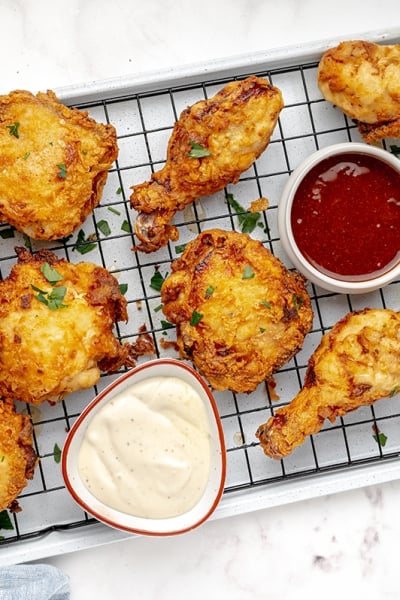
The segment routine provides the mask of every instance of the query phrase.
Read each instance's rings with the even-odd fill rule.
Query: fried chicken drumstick
[[[243,233],[212,229],[202,233],[187,245],[181,257],[172,263],[172,272],[165,280],[161,288],[162,310],[170,322],[177,324],[177,343],[181,357],[191,360],[216,391],[228,389],[238,392],[251,392],[297,353],[312,325],[313,315],[310,298],[301,275],[288,269],[260,242]]]
[[[310,358],[303,387],[288,406],[278,409],[269,420],[258,428],[256,434],[265,453],[269,456],[279,459],[288,455],[310,435],[319,432],[327,418],[333,423],[336,418],[365,405],[369,405],[382,398],[390,396],[400,390],[400,313],[387,309],[365,309],[357,312],[349,313],[332,328],[330,332],[324,335],[319,346]]]
[[[386,137],[400,137],[400,45],[381,45],[365,41],[355,41],[345,41],[325,52],[320,61],[318,72],[318,85],[325,99],[338,106],[348,116],[358,122],[358,128],[364,140],[369,144]]]
[[[167,244],[168,240],[178,240],[178,229],[169,223],[176,212],[200,197],[211,195],[222,189],[229,183],[236,183],[243,172],[249,168],[267,146],[283,105],[282,95],[279,89],[270,85],[266,79],[252,76],[244,80],[230,82],[212,98],[198,102],[184,110],[175,125],[169,142],[165,167],[153,174],[150,181],[134,186],[130,200],[131,206],[139,212],[135,224],[135,232],[140,242],[135,248],[145,252],[152,252]]]

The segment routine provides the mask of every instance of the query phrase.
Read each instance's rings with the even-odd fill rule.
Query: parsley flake
[[[260,304],[261,305],[269,309],[273,308],[272,307],[271,304],[267,301],[261,301]]]
[[[132,229],[130,223],[126,220],[124,220],[121,226],[121,230],[127,233],[131,233],[132,231]]]
[[[65,164],[63,163],[61,163],[56,165],[58,168],[57,176],[62,179],[66,179],[67,175],[67,168]]]
[[[249,212],[244,209],[234,198],[233,194],[227,194],[227,202],[236,213],[238,220],[242,233],[251,233],[255,228],[262,215],[258,212]]]
[[[255,277],[255,274],[251,267],[252,266],[246,265],[246,267],[245,267],[242,275],[242,279],[250,279]]]
[[[191,317],[190,321],[190,325],[192,326],[196,326],[199,324],[203,317],[203,314],[198,312],[195,310],[194,310]]]
[[[109,205],[108,210],[118,216],[122,215],[121,214],[121,212],[113,207]]]
[[[119,285],[120,294],[125,295],[128,289],[128,284],[124,283],[120,284]]]
[[[53,450],[54,456],[54,460],[57,464],[60,463],[61,459],[61,450],[57,443],[55,443],[54,446]]]
[[[150,287],[155,290],[159,292],[165,279],[167,275],[166,274],[164,278],[161,273],[157,270],[153,275],[150,282]]]
[[[399,393],[400,391],[400,384],[399,386],[395,386],[391,391],[390,390],[389,397],[393,397]]]
[[[13,530],[14,528],[8,512],[6,509],[0,512],[0,529],[7,530]]]
[[[19,129],[20,123],[18,122],[14,122],[14,124],[6,126],[9,130],[11,136],[12,135],[17,138],[19,138]]]
[[[80,230],[78,233],[77,240],[75,244],[72,249],[77,251],[81,254],[85,254],[91,251],[96,247],[96,243],[91,241],[90,235],[87,239],[83,230]]]
[[[189,143],[192,149],[187,153],[187,156],[193,158],[201,158],[212,155],[211,154],[211,152],[200,144],[192,141],[189,142]]]
[[[101,233],[105,236],[109,236],[111,233],[111,229],[107,221],[105,220],[100,220],[97,224],[97,226]]]
[[[176,327],[173,324],[165,320],[161,320],[161,325],[162,329],[167,330],[165,329],[170,329]]]
[[[390,145],[390,149],[391,153],[395,155],[396,157],[400,158],[400,146],[396,145]]]
[[[55,269],[48,264],[50,263],[45,262],[41,265],[40,269],[42,273],[46,279],[51,285],[55,285],[59,281],[63,280],[63,276]]]
[[[210,298],[212,294],[213,294],[215,290],[214,286],[210,286],[206,289],[205,296],[206,298]]]
[[[299,294],[294,294],[292,299],[294,308],[296,308],[296,310],[299,310],[304,302],[304,298],[303,297],[298,295]]]
[[[30,156],[30,152],[26,152],[23,156],[22,159],[25,160]]]
[[[178,254],[182,253],[185,249],[187,244],[185,243],[183,244],[182,244],[175,246],[175,253]]]
[[[377,429],[377,433],[372,435],[374,439],[380,446],[384,447],[386,444],[388,438],[387,437],[384,433],[378,430]]]

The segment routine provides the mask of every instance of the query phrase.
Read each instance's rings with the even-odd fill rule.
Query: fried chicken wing
[[[32,479],[38,459],[33,446],[32,424],[29,416],[17,413],[13,401],[0,400],[0,512],[6,509],[18,511],[19,507],[16,498],[27,484],[27,480]]]
[[[183,111],[175,125],[169,142],[165,167],[153,174],[150,181],[134,186],[130,200],[131,206],[139,212],[135,224],[135,232],[140,241],[136,249],[146,252],[151,252],[178,238],[178,229],[169,223],[176,212],[192,202],[197,198],[210,195],[222,189],[228,184],[237,182],[241,173],[247,170],[268,145],[283,104],[282,94],[278,88],[271,86],[267,80],[254,76],[244,80],[230,82],[212,98],[198,102]]]
[[[115,128],[111,125],[98,123],[85,112],[64,106],[52,91],[35,95],[27,91],[18,90],[0,97],[0,219],[9,223],[32,238],[46,240],[60,239],[71,234],[86,218],[99,203],[108,172],[118,153]]]
[[[250,238],[247,234],[212,229],[202,233],[187,245],[181,257],[172,263],[172,272],[165,280],[161,289],[163,311],[169,321],[177,325],[177,344],[181,358],[190,359],[216,390],[229,389],[238,392],[252,392],[260,382],[269,378],[301,348],[305,336],[311,328],[313,316],[310,299],[301,276],[296,272],[291,272],[259,242]]]
[[[325,99],[340,107],[345,114],[358,122],[359,131],[366,142],[371,143],[385,137],[400,137],[400,45],[382,45],[365,41],[355,41],[345,41],[325,52],[320,61],[318,71],[318,85]]]
[[[336,418],[365,405],[369,405],[400,390],[400,313],[387,309],[365,309],[360,311],[349,313],[332,328],[330,332],[323,336],[320,344],[309,360],[303,387],[289,405],[281,408],[264,424],[259,427],[256,434],[265,453],[274,458],[282,458],[288,455],[310,435],[319,432],[327,418],[333,423]]]
[[[42,250],[33,256],[24,248],[17,248],[18,262],[11,270],[10,275],[0,283],[0,398],[13,398],[38,405],[46,400],[55,401],[74,391],[90,387],[99,381],[100,371],[115,372],[123,365],[132,366],[137,355],[130,344],[121,344],[114,335],[113,328],[116,322],[127,320],[126,299],[121,294],[117,280],[106,269],[85,261],[75,265],[47,250]]]

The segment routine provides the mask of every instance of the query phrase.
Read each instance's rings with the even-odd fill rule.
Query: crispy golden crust
[[[117,280],[105,269],[96,265],[84,262],[74,265],[45,249],[33,256],[25,248],[16,248],[19,260],[7,278],[0,282],[0,397],[17,399],[39,405],[43,400],[57,401],[68,393],[94,385],[98,382],[101,370],[116,371],[124,364],[131,365],[130,344],[121,345],[112,332],[116,321],[127,320],[126,301],[120,292]],[[48,299],[48,294],[59,286],[65,286],[66,292],[62,302],[65,306],[53,310],[38,298]],[[40,270],[44,263],[48,263],[63,277],[53,286]]]
[[[364,405],[369,405],[400,390],[400,313],[387,309],[365,309],[361,311],[350,313],[337,323],[330,332],[324,335],[319,346],[310,358],[306,374],[303,388],[288,406],[278,409],[273,417],[259,427],[256,434],[265,453],[273,458],[281,458],[290,454],[294,448],[303,443],[306,437],[319,431],[327,418],[332,422],[337,418]]]
[[[33,440],[31,420],[29,416],[16,413],[13,401],[0,400],[0,511],[8,508],[15,511],[19,509],[16,499],[26,485],[28,479],[32,479],[38,459],[33,447]]]
[[[345,114],[359,122],[359,130],[365,141],[370,143],[385,137],[397,137],[400,133],[400,45],[381,45],[365,41],[356,40],[341,42],[337,47],[329,49],[321,58],[318,70],[318,84],[322,94],[329,101],[341,108]]]
[[[98,203],[107,177],[107,173],[118,153],[116,134],[114,126],[97,123],[84,112],[63,105],[52,91],[35,95],[27,91],[19,90],[0,97],[0,219],[9,223],[32,238],[47,240],[59,239],[72,233],[86,218]]]
[[[187,245],[181,257],[172,264],[172,272],[164,282],[161,290],[164,313],[170,322],[177,324],[177,343],[181,357],[190,359],[216,390],[229,389],[238,392],[252,392],[259,383],[268,378],[294,355],[301,347],[305,336],[311,328],[313,316],[310,299],[301,276],[295,272],[291,272],[259,242],[242,233],[214,229],[204,232]],[[196,318],[201,315],[198,324],[191,324],[192,317]]]
[[[279,89],[270,85],[268,80],[252,76],[242,81],[234,81],[229,83],[213,97],[196,103],[182,112],[173,130],[168,147],[166,164],[163,169],[153,174],[150,181],[134,186],[130,205],[139,212],[135,225],[135,232],[141,242],[136,249],[150,253],[166,244],[169,239],[176,240],[178,236],[177,228],[169,224],[176,211],[181,210],[197,198],[215,193],[228,184],[237,182],[241,173],[247,169],[265,149],[269,142],[284,103]],[[209,156],[195,158],[188,156],[193,142],[210,152]]]

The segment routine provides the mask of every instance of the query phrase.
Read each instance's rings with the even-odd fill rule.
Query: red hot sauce
[[[319,271],[339,279],[365,279],[386,272],[400,260],[400,174],[392,167],[376,158],[361,154],[348,153],[330,157],[313,167],[300,184],[295,194],[292,207],[291,220],[292,231],[299,250]]]

